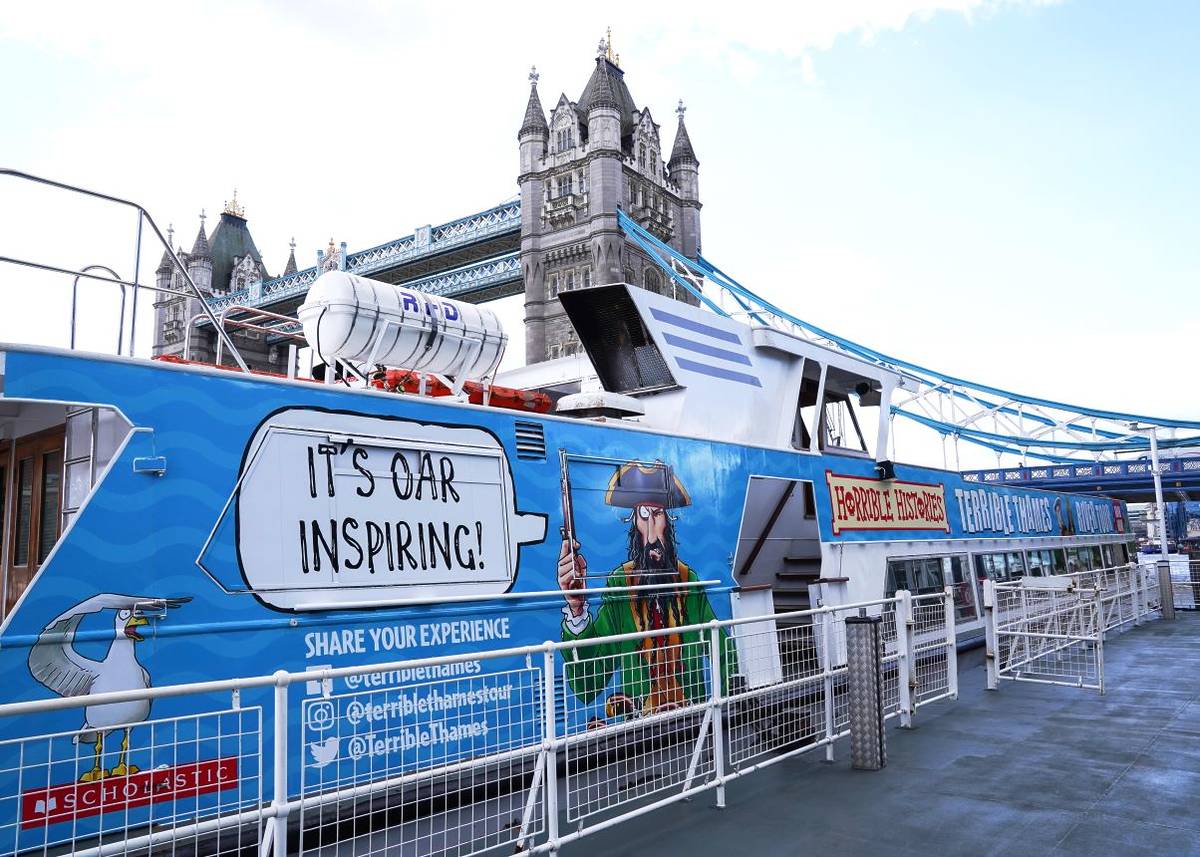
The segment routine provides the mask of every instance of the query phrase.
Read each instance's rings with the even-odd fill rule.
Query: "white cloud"
[[[802,81],[807,85],[811,86],[819,84],[813,60],[811,54],[804,54],[800,59],[800,73]]]

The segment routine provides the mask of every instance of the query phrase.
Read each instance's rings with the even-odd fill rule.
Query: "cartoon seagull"
[[[137,629],[148,624],[143,611],[179,607],[191,598],[155,598],[106,593],[97,595],[78,604],[49,623],[40,634],[29,655],[29,668],[34,678],[55,693],[67,697],[147,688],[151,686],[149,674],[137,659],[134,645],[144,639]],[[138,767],[127,763],[130,727],[148,718],[151,701],[141,699],[124,702],[93,705],[85,707],[83,728],[75,741],[95,744],[93,767],[80,778],[83,783],[110,776],[126,776],[138,772]],[[73,648],[77,629],[84,616],[105,610],[114,610],[113,630],[114,638],[104,659],[99,661],[83,656]],[[123,727],[124,734],[117,766],[108,771],[104,770],[104,736],[118,726]]]

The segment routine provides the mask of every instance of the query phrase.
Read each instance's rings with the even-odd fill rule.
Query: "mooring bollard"
[[[882,646],[879,617],[856,616],[846,618],[846,644],[851,765],[856,770],[878,770],[886,766],[886,744],[882,692]]]
[[[1174,595],[1170,567],[1170,561],[1161,559],[1157,564],[1161,612],[1162,619],[1175,620]]]

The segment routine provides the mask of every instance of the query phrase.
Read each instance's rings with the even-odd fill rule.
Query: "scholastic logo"
[[[238,757],[202,761],[91,782],[73,783],[24,791],[21,796],[21,827],[25,829],[163,802],[172,801],[231,789],[238,785]]]

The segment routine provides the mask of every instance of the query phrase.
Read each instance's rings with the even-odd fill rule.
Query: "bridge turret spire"
[[[698,166],[698,162],[689,137],[684,120],[684,115],[687,109],[684,105],[681,98],[675,111],[679,117],[676,136],[668,166],[673,173],[677,166],[687,165]]]
[[[164,251],[158,267],[155,273],[162,274],[166,272],[170,272],[173,266],[173,262],[170,249],[174,247],[174,230],[173,223],[168,225],[167,236],[167,246]]]
[[[289,243],[290,253],[282,276],[288,276],[297,272],[298,268],[295,257],[295,249],[296,243],[293,236]]]
[[[191,250],[191,256],[201,258],[208,258],[210,255],[210,248],[208,238],[205,229],[206,214],[202,208],[200,215],[200,227]]]
[[[543,108],[541,104],[537,89],[539,75],[534,65],[530,70],[529,79],[531,87],[523,122],[518,134],[519,140],[527,135],[536,135],[548,138],[549,129]]]

